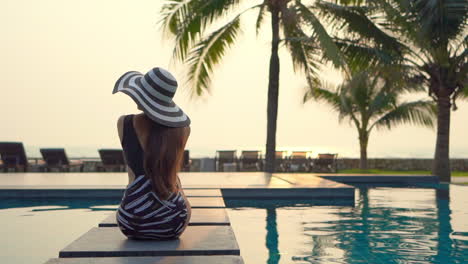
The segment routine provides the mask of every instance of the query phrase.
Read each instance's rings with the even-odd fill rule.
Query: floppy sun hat
[[[190,119],[173,101],[173,97],[177,89],[178,85],[176,80],[171,73],[164,69],[157,67],[144,74],[136,71],[130,71],[122,75],[117,81],[113,89],[113,93],[122,92],[130,96],[149,118],[158,123],[170,127],[182,127],[190,125]]]

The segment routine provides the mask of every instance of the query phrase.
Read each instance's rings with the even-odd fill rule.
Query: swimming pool
[[[468,256],[468,186],[448,185],[434,185],[419,187],[374,187],[364,186],[357,189],[355,207],[340,204],[329,206],[319,206],[315,203],[306,200],[280,201],[262,201],[226,200],[229,216],[242,252],[246,264],[307,263],[467,263]],[[97,200],[10,200],[0,200],[0,217],[3,228],[0,238],[0,263],[43,263],[49,258],[57,256],[58,251],[102,220],[115,208],[118,201],[101,199]]]
[[[468,198],[466,194],[468,186],[446,185],[419,187],[366,187],[358,189],[355,207],[333,206],[307,206],[307,204],[288,205],[262,202],[260,206],[249,206],[237,201],[227,201],[227,205],[231,207],[240,203],[241,206],[231,210],[229,215],[244,257],[247,263],[386,263],[468,263]]]

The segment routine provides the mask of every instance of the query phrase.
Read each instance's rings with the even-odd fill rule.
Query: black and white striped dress
[[[133,126],[133,115],[125,116],[124,123],[124,132],[122,144],[128,165],[137,176],[133,182],[127,186],[124,195],[117,212],[117,223],[123,234],[130,238],[137,239],[170,239],[177,238],[183,231],[188,219],[187,205],[181,192],[173,193],[165,200],[159,198],[157,194],[153,191],[149,178],[144,175],[143,162],[143,151],[140,145]]]

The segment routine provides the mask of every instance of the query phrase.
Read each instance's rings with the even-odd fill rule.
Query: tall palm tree
[[[345,78],[344,82],[336,87],[332,87],[325,83],[317,84],[309,88],[304,97],[304,102],[313,99],[327,103],[339,114],[339,120],[349,119],[356,128],[358,133],[360,149],[360,169],[367,169],[367,148],[371,131],[375,128],[383,128],[390,129],[402,123],[412,123],[432,127],[435,114],[435,109],[431,100],[403,101],[400,99],[405,92],[419,91],[420,87],[411,77],[400,73],[406,71],[397,66],[381,66],[355,71],[351,71],[351,74]]]
[[[456,110],[456,100],[460,98],[467,98],[468,90],[468,37],[467,33],[468,1],[460,0],[339,0],[334,3],[319,0],[315,6],[321,10],[322,15],[333,23],[333,27],[339,30],[337,42],[344,54],[353,59],[353,64],[360,64],[363,57],[371,58],[375,61],[397,61],[412,65],[417,69],[420,78],[425,84],[426,90],[437,105],[437,134],[433,174],[438,176],[441,181],[450,182],[451,174],[449,161],[449,138],[451,109]]]
[[[275,167],[275,158],[280,66],[278,50],[282,41],[291,53],[295,70],[305,73],[308,81],[312,82],[317,79],[316,70],[318,66],[317,61],[324,55],[333,61],[335,65],[340,65],[341,59],[339,50],[314,13],[299,0],[265,0],[246,9],[240,10],[241,3],[249,3],[249,1],[235,0],[171,0],[165,2],[162,9],[162,24],[167,33],[175,38],[174,58],[187,64],[188,68],[188,81],[195,95],[200,95],[209,90],[214,67],[220,63],[228,48],[235,44],[241,31],[241,19],[247,11],[258,10],[258,15],[255,25],[258,34],[267,14],[270,16],[272,37],[271,42],[271,54],[269,66],[269,75],[267,113],[266,172],[273,172]],[[213,31],[207,30],[217,24],[228,20],[228,22]]]

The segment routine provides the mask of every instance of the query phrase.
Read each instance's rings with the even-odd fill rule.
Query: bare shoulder
[[[139,113],[141,114],[136,114],[133,116],[134,120],[134,124],[138,125],[136,126],[141,126],[143,124],[147,123],[146,119],[143,113]]]
[[[189,136],[191,132],[191,127],[190,126],[186,126],[188,127],[184,127],[186,128],[184,129],[186,137],[190,137]]]
[[[117,126],[122,125],[126,115],[123,115],[119,117],[117,121]]]
[[[121,142],[123,138],[123,124],[125,116],[126,115],[123,115],[119,117],[117,121],[117,126],[118,134],[119,136]]]

